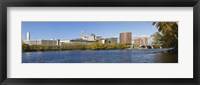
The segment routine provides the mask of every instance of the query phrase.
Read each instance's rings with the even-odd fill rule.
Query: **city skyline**
[[[153,23],[149,22],[22,22],[22,40],[26,40],[26,33],[29,32],[31,33],[31,39],[47,39],[45,40],[54,39],[67,40],[81,37],[81,32],[84,31],[87,35],[93,34],[102,36],[104,38],[114,37],[118,37],[119,39],[119,33],[124,32],[132,32],[132,37],[148,36],[148,37],[157,31],[156,27],[151,24]]]
[[[22,63],[178,63],[178,24],[175,22],[115,22],[22,22],[22,44],[21,42],[22,50]]]

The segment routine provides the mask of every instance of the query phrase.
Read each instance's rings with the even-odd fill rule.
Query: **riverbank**
[[[60,51],[75,50],[131,50],[133,49],[144,50],[140,48],[131,48],[131,46],[129,45],[115,43],[111,44],[94,43],[88,44],[80,43],[82,44],[78,43],[74,43],[72,44],[63,44],[60,46],[51,46],[35,45],[31,45],[23,44],[22,47],[22,51],[25,52],[32,52],[43,51],[41,52],[48,51]],[[169,49],[162,52],[176,53],[177,52],[173,50],[175,49]],[[161,49],[159,48],[154,48],[157,49]]]
[[[110,44],[94,43],[88,44],[72,43],[74,44],[64,44],[60,46],[50,46],[34,45],[28,45],[26,44],[22,45],[22,48],[23,52],[39,51],[57,51],[72,50],[121,50],[126,49],[131,47],[128,45],[120,44],[116,43]]]
[[[72,51],[100,51],[104,50],[107,51],[105,50],[109,51],[114,50],[118,51],[116,50],[121,51],[119,50],[124,51],[128,50],[132,51],[130,50],[141,51],[153,51],[152,53],[176,53],[172,50],[174,49],[169,48],[165,48],[159,49],[161,48],[151,49],[142,49],[134,48],[130,49],[126,48],[127,49],[97,49],[99,50],[95,49],[97,50],[87,49],[75,49],[77,50],[73,49],[64,49],[66,50],[62,49],[56,49],[42,50],[36,50],[22,51],[25,52],[56,52],[57,50],[57,52]],[[153,50],[157,50],[155,51]]]

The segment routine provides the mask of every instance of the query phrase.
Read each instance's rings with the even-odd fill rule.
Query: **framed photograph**
[[[199,56],[198,52],[199,46],[199,16],[200,4],[199,0],[172,0],[168,1],[150,0],[117,0],[113,1],[103,0],[55,0],[43,1],[37,0],[33,1],[29,0],[8,0],[6,1],[1,1],[0,8],[0,25],[1,31],[0,44],[1,64],[0,68],[1,82],[2,85],[31,85],[36,83],[40,85],[44,84],[61,85],[67,84],[71,85],[94,84],[98,84],[141,85],[156,85],[154,84],[164,85],[168,84],[175,85],[199,85]]]

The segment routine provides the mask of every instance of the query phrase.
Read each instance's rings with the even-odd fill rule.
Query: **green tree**
[[[22,51],[28,51],[29,49],[29,45],[24,43],[23,41],[22,44]]]
[[[162,46],[167,47],[172,47],[176,49],[174,50],[178,50],[178,23],[176,22],[153,22],[152,24],[158,28],[158,32],[156,32],[156,33],[152,35],[153,39],[153,42],[151,43],[156,44],[162,44]]]

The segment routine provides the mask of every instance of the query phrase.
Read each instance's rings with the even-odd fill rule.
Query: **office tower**
[[[27,32],[27,41],[31,40],[30,39],[30,34],[31,33]]]
[[[121,33],[120,34],[120,43],[122,44],[126,44],[130,45],[132,42],[132,33],[130,32],[123,32]]]
[[[140,37],[135,39],[134,40],[134,44],[139,46],[140,45],[148,45],[148,37]]]

